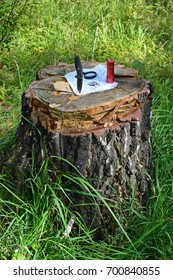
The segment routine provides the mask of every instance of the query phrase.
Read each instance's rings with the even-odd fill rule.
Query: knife
[[[75,56],[75,66],[77,74],[76,76],[77,80],[77,88],[79,93],[80,93],[82,89],[83,77],[83,71],[81,61],[79,56]]]

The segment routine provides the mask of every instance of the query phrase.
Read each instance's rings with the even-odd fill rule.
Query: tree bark
[[[125,201],[134,194],[138,202],[142,205],[146,204],[150,182],[152,149],[151,148],[151,116],[152,90],[150,82],[142,79],[138,75],[137,70],[126,68],[120,65],[115,65],[115,81],[118,82],[118,86],[112,90],[94,93],[83,96],[75,96],[69,89],[64,78],[64,74],[70,71],[74,71],[74,65],[61,64],[53,67],[48,67],[37,73],[37,81],[31,84],[22,97],[22,119],[18,129],[16,145],[11,158],[9,165],[13,166],[13,177],[18,184],[21,180],[21,173],[28,177],[34,159],[34,165],[39,168],[46,157],[58,156],[55,160],[58,170],[75,173],[77,168],[79,174],[90,181],[94,189],[108,201],[114,201],[115,208],[118,208],[118,201]],[[79,195],[75,190],[80,186],[74,186],[74,191],[72,195],[74,204],[82,205],[74,207],[74,210],[79,212],[88,226],[92,228],[97,228],[97,232],[102,234],[103,224],[112,229],[115,227],[111,224],[111,216],[106,207],[102,207],[98,210],[96,206],[81,206],[90,200],[84,196]],[[67,91],[57,90],[57,80],[60,86],[65,84]],[[97,63],[84,63],[84,67],[94,67]],[[63,158],[73,164],[76,168],[69,164],[61,158]]]

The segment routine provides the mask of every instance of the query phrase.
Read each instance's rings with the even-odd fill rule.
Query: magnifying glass
[[[84,78],[87,79],[94,79],[97,75],[98,74],[94,71],[90,71],[86,72],[83,72]]]

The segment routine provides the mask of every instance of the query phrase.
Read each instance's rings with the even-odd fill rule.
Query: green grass
[[[24,197],[19,198],[15,189],[15,184],[6,173],[0,175],[0,190],[8,196],[1,196],[0,215],[0,232],[1,238],[0,259],[173,259],[173,105],[173,62],[172,58],[173,46],[173,1],[116,0],[106,1],[97,0],[93,1],[43,0],[33,5],[31,0],[30,4],[17,21],[15,28],[9,28],[8,36],[1,42],[0,55],[0,152],[11,145],[20,119],[21,95],[35,78],[35,72],[48,65],[55,64],[62,60],[72,64],[75,54],[79,54],[83,60],[94,59],[101,62],[112,58],[118,63],[139,69],[142,77],[151,81],[155,91],[153,98],[152,136],[153,158],[153,170],[151,194],[146,213],[137,207],[132,199],[127,208],[122,210],[122,215],[129,216],[128,228],[123,228],[119,219],[112,214],[112,218],[119,229],[115,237],[108,236],[105,240],[96,242],[93,237],[93,233],[86,226],[78,213],[73,213],[72,208],[66,206],[57,194],[64,191],[70,206],[69,185],[77,182],[90,193],[93,187],[83,180],[72,176],[67,178],[68,184],[63,186],[61,182],[61,176],[68,176],[63,174],[53,183],[44,180],[36,173],[25,182],[26,192]],[[69,222],[71,215],[75,215],[75,224],[68,238],[61,238]],[[107,206],[106,201],[102,201]]]

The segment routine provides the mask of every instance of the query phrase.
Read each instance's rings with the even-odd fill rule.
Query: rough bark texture
[[[89,179],[93,187],[98,190],[100,194],[114,202],[116,207],[118,207],[118,201],[127,199],[134,192],[137,199],[141,204],[145,204],[149,185],[149,175],[151,172],[151,124],[150,120],[151,106],[151,87],[149,82],[137,77],[137,71],[132,69],[128,69],[122,66],[115,66],[115,79],[118,83],[118,87],[110,91],[95,93],[91,95],[81,96],[74,96],[72,92],[64,92],[55,90],[53,86],[57,80],[64,81],[63,75],[69,71],[75,70],[73,65],[62,64],[55,67],[49,67],[37,73],[37,79],[22,96],[22,120],[19,126],[17,137],[17,144],[13,152],[13,155],[8,163],[14,167],[14,179],[19,182],[21,173],[28,177],[34,154],[34,165],[39,167],[48,156],[55,155],[64,158],[73,164],[84,177]],[[84,207],[81,206],[73,208],[81,214],[88,226],[95,228],[97,227],[100,234],[104,224],[113,228],[111,224],[111,216],[105,207],[101,207],[101,212],[95,206]],[[75,172],[74,168],[59,158],[55,160],[58,169],[71,172]],[[74,190],[73,198],[74,204],[89,202],[85,196],[78,195]],[[93,67],[97,63],[86,63],[86,67]]]

